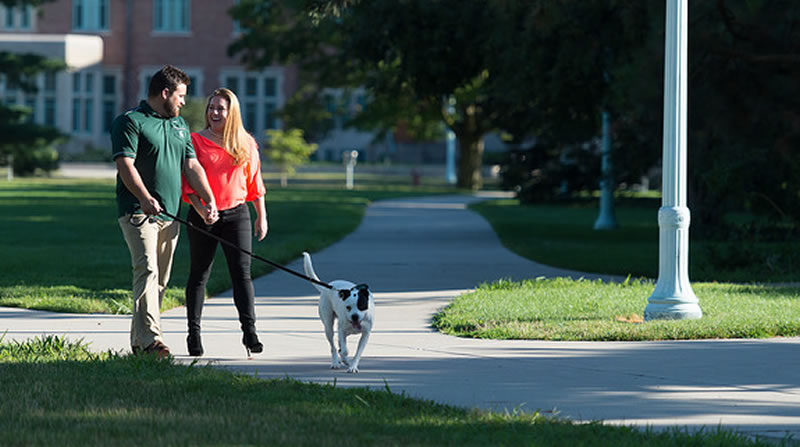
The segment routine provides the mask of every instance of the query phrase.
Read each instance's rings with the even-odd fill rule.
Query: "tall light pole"
[[[688,256],[690,213],[686,203],[686,160],[687,82],[688,0],[666,0],[665,70],[662,181],[662,205],[658,212],[659,234],[659,276],[655,289],[649,298],[644,313],[644,320],[673,319],[697,319],[703,316],[688,278]]]
[[[454,131],[447,127],[446,132],[446,164],[445,179],[448,184],[455,184],[457,181],[455,161],[456,155],[456,137]],[[455,98],[451,96],[445,99],[447,106],[447,113],[452,116],[455,112]]]
[[[612,161],[610,129],[610,119],[608,111],[603,110],[602,115],[602,154],[601,163],[602,177],[600,187],[601,187],[600,208],[599,214],[594,224],[594,230],[612,230],[618,228],[614,207],[614,182]]]

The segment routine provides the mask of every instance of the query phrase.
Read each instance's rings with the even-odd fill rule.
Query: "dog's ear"
[[[357,306],[359,310],[364,311],[368,310],[369,302],[369,292],[367,284],[361,284],[357,286],[358,290],[358,299]]]
[[[339,290],[339,295],[340,299],[345,300],[350,296],[350,292],[351,291],[347,290],[342,289],[344,290]]]

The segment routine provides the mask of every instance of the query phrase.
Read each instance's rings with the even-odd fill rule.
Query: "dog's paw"
[[[359,371],[358,367],[355,365],[351,365],[353,366],[348,367],[347,372],[350,373],[358,373]]]
[[[337,360],[338,361],[333,361],[331,364],[331,369],[340,369],[346,366],[339,361]]]

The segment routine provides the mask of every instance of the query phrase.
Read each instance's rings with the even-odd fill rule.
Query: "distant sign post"
[[[662,177],[662,205],[658,212],[659,234],[659,274],[656,286],[644,311],[644,320],[681,319],[699,319],[703,315],[688,278],[688,257],[690,212],[686,204],[686,167],[687,147],[686,143],[687,85],[688,0],[666,0],[665,74]]]

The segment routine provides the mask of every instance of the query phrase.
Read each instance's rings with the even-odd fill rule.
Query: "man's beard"
[[[171,118],[179,116],[180,108],[175,105],[172,104],[169,100],[165,100],[163,106],[164,109],[167,113],[169,118]]]

